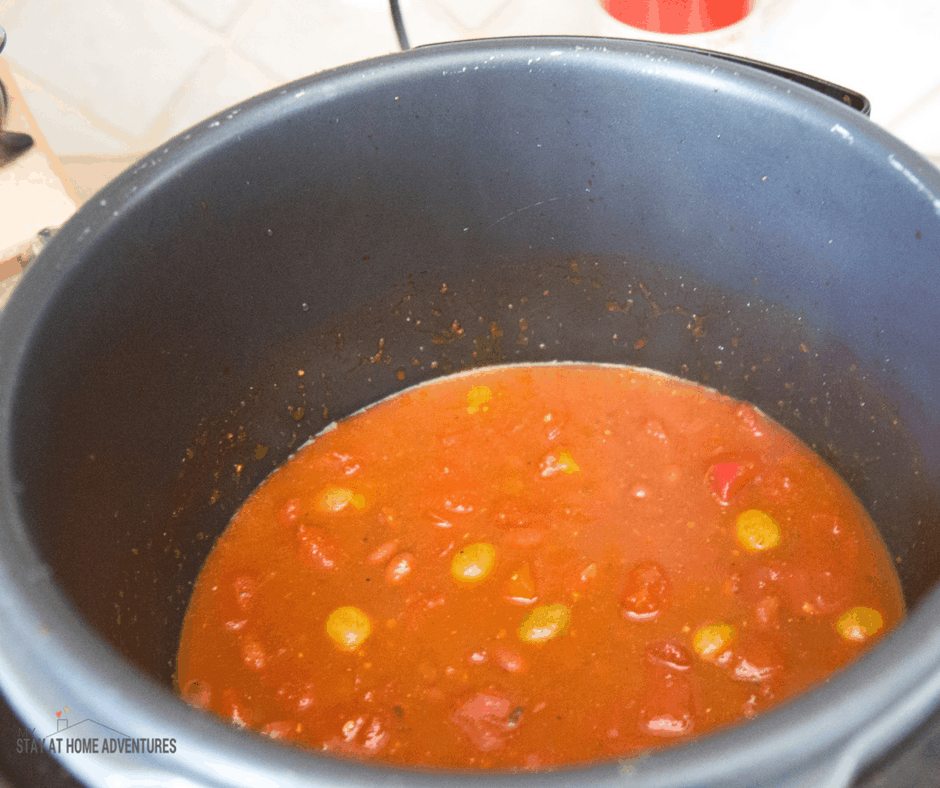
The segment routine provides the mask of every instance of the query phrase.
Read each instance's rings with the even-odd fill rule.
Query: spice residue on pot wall
[[[80,437],[83,452],[69,461],[65,495],[29,503],[43,511],[68,501],[59,515],[70,523],[43,547],[65,587],[100,632],[141,668],[169,683],[181,624],[194,579],[216,537],[251,490],[304,441],[331,422],[408,385],[454,371],[492,363],[579,359],[646,366],[707,384],[733,396],[752,401],[807,442],[849,482],[877,522],[899,566],[907,599],[913,603],[927,590],[935,574],[917,541],[896,536],[929,495],[919,486],[918,459],[888,398],[869,383],[865,371],[846,351],[789,311],[744,295],[719,292],[635,258],[607,257],[506,260],[492,270],[424,271],[339,316],[318,325],[299,303],[284,306],[297,312],[296,325],[309,326],[271,349],[264,359],[220,368],[213,393],[185,444],[154,452],[152,446],[117,441],[82,414],[88,403],[116,402],[128,417],[158,423],[172,405],[142,377],[91,370],[70,401],[75,410],[61,415],[71,434]],[[132,346],[139,353],[149,340],[143,336]],[[99,582],[87,583],[92,565]],[[102,523],[110,523],[107,537],[101,536]]]

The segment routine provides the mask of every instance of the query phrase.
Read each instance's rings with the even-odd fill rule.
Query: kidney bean
[[[190,680],[181,690],[181,697],[190,705],[203,710],[210,708],[211,698],[211,690],[209,685],[205,682],[194,680]]]
[[[415,562],[415,557],[410,553],[400,553],[393,558],[387,566],[385,572],[385,579],[388,584],[393,585],[397,585],[402,583],[413,573]]]
[[[681,645],[671,641],[661,641],[649,645],[646,650],[644,683],[641,691],[638,724],[642,732],[657,737],[677,737],[687,735],[694,730],[696,719],[696,706],[691,656]]]
[[[495,659],[498,666],[507,672],[515,674],[524,672],[526,668],[526,663],[521,654],[509,647],[500,645],[495,648]]]
[[[771,630],[777,630],[780,626],[780,601],[777,596],[769,595],[759,599],[754,608],[755,619],[760,629]]]
[[[257,590],[257,583],[254,578],[247,576],[243,576],[236,579],[233,585],[236,604],[243,610],[247,610]]]
[[[261,644],[254,640],[249,638],[244,638],[240,644],[240,649],[242,660],[245,666],[252,670],[259,671],[263,669],[267,663],[268,659],[265,651]]]
[[[296,730],[297,724],[290,721],[283,720],[269,723],[263,726],[260,731],[262,734],[274,739],[290,739],[295,737],[297,732]]]
[[[351,704],[344,704],[333,709],[326,716],[328,731],[323,738],[326,749],[333,750],[356,756],[374,756],[386,746],[391,738],[389,718],[384,714],[363,706],[357,707]]]
[[[258,583],[255,578],[247,575],[238,576],[229,586],[221,586],[219,602],[219,611],[222,624],[227,631],[237,632],[243,629],[246,624],[253,598],[256,596]]]
[[[334,569],[338,565],[340,558],[340,551],[333,539],[320,528],[302,524],[298,527],[298,537],[300,544],[300,553],[304,563],[317,569],[324,570]]]
[[[728,666],[732,677],[737,681],[757,683],[773,682],[783,673],[786,657],[783,647],[775,637],[765,634],[751,632],[743,634],[733,649],[733,656]]]
[[[370,553],[366,559],[368,564],[373,565],[382,563],[389,559],[397,551],[399,543],[399,539],[393,539],[385,542]]]
[[[654,620],[662,613],[668,603],[670,588],[665,571],[660,564],[650,561],[637,564],[628,571],[620,600],[622,614],[630,620],[640,622]]]
[[[314,708],[316,702],[315,687],[312,683],[289,680],[277,688],[275,697],[279,705],[287,711],[302,714]]]
[[[667,671],[678,672],[685,672],[691,670],[693,662],[692,656],[682,644],[673,640],[663,640],[649,643],[645,650],[645,660],[652,665]]]
[[[233,688],[227,688],[222,694],[220,711],[221,715],[228,718],[236,725],[240,727],[244,727],[250,725],[252,720],[252,714],[245,699],[239,691]]]
[[[291,498],[282,505],[278,512],[278,520],[282,525],[289,526],[294,524],[300,517],[302,513],[302,501],[298,498]]]

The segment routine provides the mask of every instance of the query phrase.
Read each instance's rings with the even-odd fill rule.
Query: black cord
[[[410,47],[404,25],[399,4],[399,0],[389,0],[392,18],[399,44],[402,51],[410,50]]]

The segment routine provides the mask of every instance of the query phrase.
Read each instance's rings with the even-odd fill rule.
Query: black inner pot
[[[24,503],[38,546],[64,590],[98,631],[144,671],[170,684],[184,614],[196,576],[214,542],[247,494],[307,439],[329,423],[410,384],[474,366],[560,359],[632,364],[666,371],[752,402],[800,436],[847,480],[878,524],[898,565],[906,600],[915,604],[938,578],[937,545],[928,539],[936,512],[936,493],[925,477],[924,460],[908,427],[899,419],[896,399],[847,346],[813,327],[797,313],[741,293],[731,293],[635,258],[609,255],[556,258],[527,254],[414,271],[391,288],[371,288],[369,274],[348,277],[351,307],[320,323],[316,294],[275,273],[260,286],[274,291],[265,315],[237,302],[238,292],[219,293],[218,319],[244,319],[243,331],[197,329],[211,280],[196,281],[170,303],[147,289],[149,304],[129,303],[87,326],[87,350],[40,361],[58,379],[41,384],[59,389],[55,395],[25,400],[20,420]],[[286,335],[260,340],[264,328]]]
[[[449,372],[492,363],[570,360],[632,364],[663,370],[753,402],[812,446],[845,478],[875,519],[896,562],[908,605],[916,608],[940,577],[936,529],[940,472],[940,352],[928,333],[936,318],[940,245],[936,171],[860,115],[802,87],[742,67],[631,42],[544,39],[481,42],[433,47],[311,78],[217,116],[142,161],[83,208],[47,249],[4,320],[4,331],[18,330],[6,441],[23,524],[66,599],[98,634],[144,673],[170,688],[182,619],[197,572],[234,511],[257,484],[321,427],[395,391]]]

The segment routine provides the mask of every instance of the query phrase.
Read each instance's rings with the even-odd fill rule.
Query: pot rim
[[[184,775],[196,785],[295,785],[435,785],[467,783],[467,775],[421,772],[326,758],[243,734],[186,707],[170,690],[141,674],[90,629],[55,584],[50,571],[33,548],[16,503],[17,483],[11,472],[10,422],[16,382],[12,374],[0,378],[0,545],[0,630],[7,634],[0,646],[0,688],[28,726],[45,725],[41,718],[55,692],[65,699],[91,696],[86,705],[103,725],[177,736],[178,753],[164,764],[169,774]],[[614,763],[563,771],[512,775],[512,779],[545,785],[621,783],[627,776],[646,786],[736,785],[740,769],[786,780],[816,768],[819,785],[846,786],[879,753],[900,741],[940,705],[940,589],[935,589],[909,616],[906,622],[830,682],[749,722],[676,746]],[[43,309],[71,271],[70,249],[93,239],[122,210],[220,142],[233,139],[242,127],[324,101],[347,86],[375,80],[379,85],[393,84],[397,75],[434,70],[485,55],[506,58],[567,56],[658,58],[662,64],[732,77],[748,89],[783,94],[790,111],[814,111],[885,146],[903,167],[940,195],[940,174],[921,157],[855,111],[804,87],[735,63],[724,64],[699,53],[645,41],[539,36],[438,44],[372,59],[301,79],[216,115],[163,145],[142,163],[169,154],[166,166],[132,167],[81,209],[65,226],[25,277],[0,321],[0,370],[17,370],[32,336],[45,316]],[[85,780],[103,779],[104,772],[89,764],[79,774]],[[499,775],[477,772],[475,782],[499,781]]]

